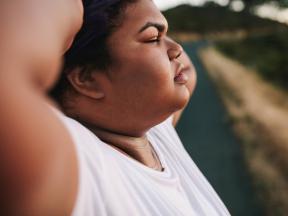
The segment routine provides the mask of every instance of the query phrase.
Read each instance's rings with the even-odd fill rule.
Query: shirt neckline
[[[143,164],[135,159],[128,156],[117,150],[108,144],[102,141],[106,148],[109,148],[109,152],[110,151],[117,157],[122,160],[124,160],[129,163],[132,164],[139,169],[151,174],[152,175],[164,177],[162,176],[170,176],[171,172],[161,152],[152,136],[151,137],[148,131],[147,136],[149,143],[150,141],[151,146],[154,150],[161,164],[164,169],[163,171],[159,171],[149,167]]]

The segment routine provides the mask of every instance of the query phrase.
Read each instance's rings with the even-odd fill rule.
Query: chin
[[[177,110],[174,111],[177,111],[184,108],[187,104],[188,103],[190,98],[190,94],[188,88],[185,86],[181,86],[181,91],[177,92],[176,96],[175,105],[177,106],[175,106]]]

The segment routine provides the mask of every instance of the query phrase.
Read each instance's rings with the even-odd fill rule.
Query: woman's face
[[[167,27],[167,22],[163,16],[151,0],[138,0],[135,4],[131,4],[127,9],[121,26],[108,38],[108,45],[112,58],[112,64],[109,68],[109,76],[111,84],[106,92],[106,99],[112,107],[116,108],[113,113],[123,117],[123,119],[132,118],[135,120],[135,124],[142,122],[147,125],[156,124],[162,121],[177,110],[183,108],[188,101],[189,97],[189,92],[186,85],[187,79],[181,72],[182,68],[178,58],[182,51],[181,46],[166,37]]]

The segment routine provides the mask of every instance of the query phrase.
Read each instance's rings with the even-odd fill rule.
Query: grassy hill
[[[206,33],[226,31],[232,31],[242,29],[249,31],[249,30],[262,29],[274,29],[278,30],[287,29],[286,25],[281,24],[277,22],[267,19],[260,18],[247,12],[235,12],[230,10],[226,7],[217,6],[216,4],[211,4],[204,7],[196,7],[188,5],[182,5],[162,12],[169,22],[170,31],[173,32]]]

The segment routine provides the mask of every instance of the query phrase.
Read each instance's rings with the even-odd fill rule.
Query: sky
[[[165,10],[165,9],[173,7],[180,4],[188,4],[197,5],[201,5],[207,0],[154,0],[154,1],[161,10]],[[228,1],[226,0],[215,0],[215,2],[216,2],[223,5],[227,4]]]
[[[258,7],[256,10],[256,14],[262,17],[264,17],[276,20],[288,24],[288,9],[280,9],[276,7],[272,4],[268,4]],[[196,5],[200,6],[208,0],[154,0],[157,6],[162,10],[163,10],[174,7],[180,4],[189,4]],[[232,6],[235,11],[239,11],[244,8],[242,7],[244,6],[241,0],[237,0]],[[228,0],[213,0],[216,2],[221,5],[226,5],[228,2]]]
[[[271,5],[265,5],[258,8],[257,13],[259,16],[264,17],[270,18],[278,21],[281,22],[288,24],[288,9],[284,9],[280,10],[276,8],[273,4],[269,4]]]

